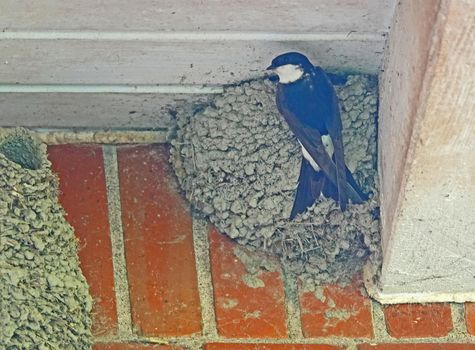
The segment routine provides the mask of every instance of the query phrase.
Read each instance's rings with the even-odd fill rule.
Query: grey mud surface
[[[26,130],[0,130],[0,349],[91,349],[91,320],[90,316],[92,300],[88,292],[88,286],[80,270],[77,254],[77,243],[71,227],[64,219],[64,211],[58,203],[58,180],[50,168],[50,164],[46,157],[46,146],[37,141]]]
[[[377,186],[376,158],[377,88],[375,78],[363,75],[350,75],[342,85],[336,87],[341,103],[346,162],[365,192],[370,194],[370,198],[366,203],[351,206],[343,214],[333,200],[321,198],[313,206],[293,221],[288,220],[294,197],[300,165],[301,153],[298,143],[279,114],[275,105],[275,84],[268,80],[257,80],[226,88],[223,94],[213,97],[205,104],[180,106],[173,112],[176,118],[177,126],[171,137],[172,148],[171,159],[182,189],[196,210],[206,217],[221,231],[242,244],[267,252],[271,252],[281,258],[287,269],[299,275],[310,289],[322,283],[348,281],[369,258],[379,265],[380,253],[379,210]]]

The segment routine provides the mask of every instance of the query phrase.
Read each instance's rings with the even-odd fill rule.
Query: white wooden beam
[[[426,74],[426,69],[430,59],[429,53],[433,44],[434,28],[441,0],[404,0],[399,3],[393,21],[392,27],[385,50],[385,57],[382,72],[379,79],[379,131],[378,150],[382,214],[383,251],[386,251],[400,194],[403,193],[401,186],[403,180],[409,147],[413,133],[416,114],[420,105],[419,97]]]
[[[2,0],[0,7],[0,31],[13,30],[41,31],[46,29],[59,30],[88,30],[104,32],[131,31],[162,32],[185,31],[198,32],[205,31],[298,32],[302,33],[329,32],[374,32],[387,31],[392,14],[395,0],[321,0],[317,1],[307,0],[264,0],[256,1],[230,0],[210,1],[188,0],[119,0],[99,1],[95,0],[69,1],[56,0],[40,1],[16,0]]]
[[[391,38],[392,46],[387,62],[381,101],[388,105],[381,111],[380,160],[383,196],[384,235],[385,239],[384,261],[379,284],[371,290],[374,296],[385,303],[400,302],[463,301],[475,300],[475,127],[473,122],[475,113],[475,3],[470,0],[442,0],[439,7],[438,1],[406,1],[401,2]],[[421,27],[432,21],[433,29]],[[435,21],[434,10],[439,13]],[[413,66],[415,72],[406,69]],[[415,34],[418,38],[410,40]]]
[[[124,31],[114,32],[73,30],[63,31],[50,30],[36,31],[18,31],[6,30],[0,33],[0,40],[79,40],[102,41],[133,41],[156,42],[192,42],[196,41],[200,42],[217,41],[223,42],[232,41],[265,41],[293,42],[312,41],[357,41],[380,42],[385,40],[386,31],[376,32],[358,32],[350,30],[345,32],[333,32],[329,31],[304,33],[300,32],[281,32],[277,31],[273,32],[229,31],[202,31],[196,32],[188,31],[158,32]]]
[[[204,93],[216,93],[223,85],[260,76],[274,56],[285,51],[294,50],[305,52],[318,64],[328,69],[377,73],[380,67],[384,42],[396,0],[322,0],[317,2],[309,0],[264,0],[256,2],[228,0],[218,1],[176,0],[116,0],[104,1],[86,0],[79,2],[52,0],[44,2],[21,0],[2,0],[0,9],[0,126],[24,125],[33,127],[74,128],[160,128],[168,122],[161,110],[172,102]],[[143,94],[150,94],[146,102]],[[137,111],[129,116],[129,111]]]
[[[89,93],[51,93],[0,93],[0,125],[9,127],[20,126],[35,128],[91,129],[114,130],[167,130],[174,124],[168,111],[172,106],[188,101],[198,101],[208,95],[198,94],[143,94]]]
[[[159,85],[178,84],[192,85],[213,84],[226,84],[261,76],[272,58],[285,51],[294,50],[307,53],[314,62],[327,68],[334,69],[377,73],[380,66],[384,42],[382,37],[380,41],[357,41],[353,40],[331,41],[220,41],[164,42],[81,40],[0,40],[0,83],[19,84],[106,84]]]

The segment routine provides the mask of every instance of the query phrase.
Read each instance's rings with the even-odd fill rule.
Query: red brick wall
[[[168,147],[160,145],[109,147],[104,154],[102,146],[60,145],[49,147],[49,157],[60,179],[60,200],[67,213],[67,219],[75,229],[79,242],[81,267],[89,283],[94,302],[93,319],[96,350],[195,349],[218,350],[288,350],[370,349],[383,350],[475,349],[475,309],[474,305],[427,304],[380,306],[368,298],[358,277],[348,286],[326,285],[317,292],[302,291],[298,281],[289,279],[280,267],[270,270],[249,271],[235,253],[236,244],[212,228],[197,224],[201,219],[192,218],[189,206],[180,193],[168,161]],[[116,280],[119,269],[124,269],[126,290],[119,288]],[[119,215],[113,214],[113,206],[120,209]]]

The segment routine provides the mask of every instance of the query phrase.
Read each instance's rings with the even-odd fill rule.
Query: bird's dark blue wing
[[[315,94],[319,103],[323,103],[319,108],[317,105],[317,112],[324,120],[325,127],[332,140],[334,148],[333,160],[336,165],[341,184],[342,183],[345,176],[346,180],[359,196],[359,199],[355,196],[350,196],[354,204],[367,200],[368,196],[362,192],[349,169],[346,166],[344,159],[344,149],[342,137],[342,124],[340,110],[339,100],[334,89],[331,78],[319,67],[315,67],[313,78],[319,83],[315,83],[316,89]],[[322,102],[322,98],[326,100]]]
[[[285,92],[282,86],[278,85],[276,100],[278,109],[286,121],[293,133],[302,144],[316,162],[330,182],[338,188],[338,183],[336,166],[326,151],[321,139],[321,134],[318,128],[313,128],[303,121],[295,113],[291,105],[292,100],[285,96]],[[340,188],[347,193],[353,203],[360,203],[362,200],[357,191],[345,181],[343,181],[344,185]],[[347,173],[343,170],[343,174]],[[343,179],[345,179],[345,175],[343,175]]]
[[[336,168],[336,177],[337,183],[338,201],[342,210],[346,210],[346,206],[348,201],[348,195],[345,190],[346,176],[346,167],[344,159],[344,150],[342,138],[342,125],[339,106],[339,101],[332,84],[325,72],[319,67],[315,67],[311,75],[314,82],[313,84],[315,96],[318,103],[315,112],[315,118],[321,118],[325,125],[326,129],[332,140],[334,148],[334,160]]]
[[[325,176],[323,172],[317,172],[313,169],[308,161],[303,157],[302,157],[300,174],[296,194],[294,200],[293,206],[289,219],[294,219],[296,215],[303,213],[308,207],[312,206],[320,195],[325,180]]]

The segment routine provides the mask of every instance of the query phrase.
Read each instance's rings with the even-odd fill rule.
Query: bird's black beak
[[[266,71],[273,71],[275,68],[272,64],[266,68]]]

